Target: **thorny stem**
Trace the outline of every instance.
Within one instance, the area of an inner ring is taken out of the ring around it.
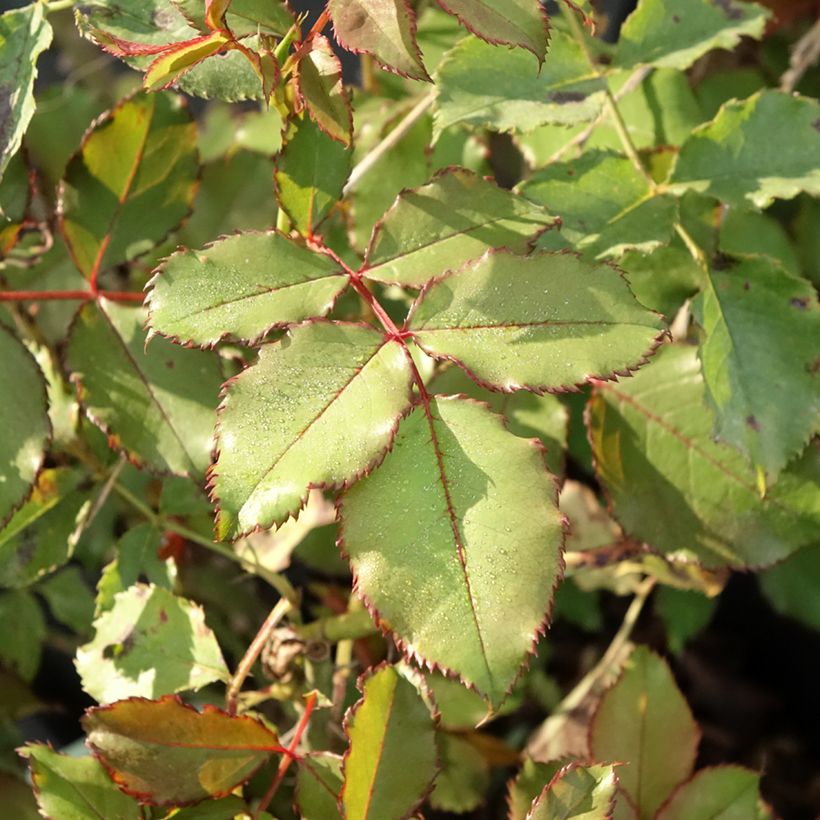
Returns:
[[[271,634],[281,621],[292,609],[291,603],[285,598],[280,598],[269,614],[242,658],[231,681],[226,694],[226,709],[230,715],[236,715],[238,695],[254,664],[261,653]]]
[[[254,820],[258,820],[261,814],[266,810],[276,793],[283,780],[292,761],[296,755],[296,750],[307,727],[317,699],[316,692],[309,694],[303,713],[295,730],[294,735],[288,747],[287,752],[282,758],[275,777],[270,786],[253,813]]]

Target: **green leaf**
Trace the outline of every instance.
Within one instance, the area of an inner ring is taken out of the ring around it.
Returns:
[[[437,0],[438,4],[446,11],[455,16],[474,34],[491,44],[507,44],[521,47],[529,50],[537,57],[539,64],[543,63],[547,48],[548,30],[546,11],[542,7],[539,0]]]
[[[796,619],[814,629],[820,630],[820,597],[815,593],[820,586],[820,545],[804,547],[782,562],[758,575],[758,579],[763,592],[775,610],[783,615]]]
[[[508,783],[507,803],[509,808],[509,820],[525,820],[533,802],[540,795],[544,788],[567,763],[566,759],[547,763],[535,761],[530,758],[525,758],[515,778]]]
[[[314,752],[304,757],[298,768],[296,782],[296,802],[301,820],[341,820],[341,814],[338,807],[338,801],[343,783],[342,772],[342,757],[326,752]]]
[[[346,492],[340,504],[343,549],[350,556],[358,593],[386,627],[390,628],[407,654],[459,677],[482,694],[495,710],[505,698],[543,626],[559,571],[562,525],[555,498],[555,487],[536,442],[521,440],[505,430],[501,419],[481,404],[468,399],[431,397],[429,407],[418,407],[402,422],[393,449],[380,468]]]
[[[559,31],[551,33],[550,57],[540,74],[530,57],[519,50],[498,49],[476,38],[467,38],[454,47],[445,57],[435,75],[437,91],[435,118],[435,136],[459,122],[481,128],[486,127],[499,131],[528,131],[547,123],[570,125],[595,119],[601,111],[604,98],[604,81],[592,72],[581,49],[570,36]]]
[[[717,605],[717,599],[708,597],[699,591],[680,589],[664,585],[658,589],[654,600],[656,612],[664,623],[668,647],[670,651],[677,655],[684,651],[687,643],[699,633],[710,621]]]
[[[197,185],[198,164],[195,127],[180,97],[164,94],[134,96],[121,103],[96,122],[85,138],[80,150],[68,164],[60,189],[60,228],[77,267],[88,278],[149,250],[178,225],[190,210]]]
[[[684,8],[673,0],[640,0],[636,10],[628,17],[621,30],[616,51],[616,63],[623,67],[632,67],[642,64],[684,70],[709,51],[716,48],[733,50],[744,37],[761,38],[770,14],[768,10],[752,2],[739,2],[735,0],[690,0]]]
[[[5,812],[16,820],[41,820],[42,815],[40,815],[31,786],[20,777],[0,771],[0,798]]]
[[[344,48],[355,53],[371,53],[386,69],[412,79],[430,80],[423,63],[415,38],[415,16],[408,0],[379,0],[378,4],[362,0],[329,0],[327,7],[330,13],[336,41]]]
[[[146,523],[136,526],[124,534],[116,544],[116,558],[103,568],[97,587],[96,608],[97,615],[112,608],[117,594],[126,590],[144,577],[150,584],[170,590],[174,588],[176,569],[173,560],[160,558],[158,552],[162,545],[162,534],[150,524]]]
[[[220,799],[207,801],[188,808],[174,809],[166,816],[166,820],[233,820],[237,817],[248,816],[249,810],[246,802],[234,794]],[[262,813],[259,818],[270,817],[267,813]]]
[[[43,642],[46,637],[46,621],[40,606],[35,597],[29,591],[0,591],[0,666],[14,672],[25,681],[32,681],[39,668]]]
[[[468,261],[476,258],[489,248],[505,247],[516,253],[528,253],[539,234],[556,226],[559,222],[548,211],[522,197],[501,189],[494,183],[464,169],[454,168],[443,171],[429,183],[417,189],[403,191],[375,228],[367,251],[363,275],[370,279],[412,287],[420,287],[433,278],[449,270],[458,270]]]
[[[817,359],[816,339],[820,337],[820,312],[814,287],[808,281],[792,276],[768,257],[750,257],[739,260],[727,260],[723,266],[710,268],[705,289],[693,305],[693,313],[707,334],[700,349],[707,399],[715,414],[715,435],[720,440],[736,446],[764,469],[772,483],[792,457],[800,452],[814,433],[820,429],[820,401],[814,371]],[[778,400],[772,400],[772,384],[778,385]]]
[[[133,698],[110,705],[89,709],[83,720],[88,745],[122,791],[154,805],[184,805],[227,795],[237,786],[247,781],[272,753],[282,751],[276,734],[257,720],[248,716],[234,717],[208,704],[201,713],[186,705],[175,696],[168,696],[156,701]]]
[[[46,19],[43,3],[35,2],[22,8],[5,11],[0,17],[0,89],[0,178],[2,178],[9,160],[18,150],[35,109],[33,89],[37,73],[36,63],[39,56],[51,44],[52,30]]]
[[[614,767],[602,765],[584,766],[577,764],[570,764],[559,771],[533,802],[527,818],[533,820],[606,820],[612,816],[616,798],[616,791],[619,780]]]
[[[68,341],[66,364],[78,388],[82,404],[89,418],[108,435],[111,446],[127,453],[132,461],[158,471],[197,476],[202,475],[210,461],[217,398],[222,379],[218,358],[210,352],[185,350],[163,339],[153,339],[147,344],[144,330],[145,314],[144,310],[101,299],[96,303],[89,303],[79,310]]]
[[[17,243],[20,238],[24,220],[30,207],[31,194],[29,176],[30,171],[26,159],[23,154],[18,152],[11,158],[0,181],[0,260],[7,256]]]
[[[442,733],[439,738],[441,769],[435,780],[435,785],[429,799],[431,807],[438,811],[464,813],[473,811],[481,805],[489,786],[490,778],[490,767],[478,749],[466,739],[457,735]]]
[[[428,793],[438,769],[435,724],[429,708],[415,686],[390,666],[382,665],[358,682],[362,697],[346,718],[346,733],[350,742],[343,763],[344,782],[340,802],[347,820],[399,818],[411,815]]]
[[[0,534],[0,586],[19,588],[26,587],[66,563],[72,555],[77,538],[76,529],[88,502],[88,493],[80,489],[81,475],[70,468],[44,469],[38,477],[37,484],[30,498],[10,520]]]
[[[230,382],[220,411],[218,457],[212,476],[213,493],[218,500],[217,531],[220,538],[234,538],[253,530],[281,524],[304,504],[310,487],[343,487],[375,467],[391,444],[399,418],[410,404],[411,366],[401,345],[366,325],[319,322],[295,328],[283,340],[263,348],[258,363]]]
[[[294,17],[286,3],[281,0],[231,0],[226,17],[227,24],[235,36],[240,37],[256,34],[261,28],[280,36],[286,34],[295,21]],[[202,33],[207,33],[209,29],[205,21],[205,4],[200,0],[172,0],[173,4],[180,10],[186,19]]]
[[[228,681],[230,676],[213,632],[208,628],[201,608],[163,588],[138,583],[115,595],[113,606],[94,621],[95,633],[93,640],[77,649],[76,664],[85,691],[100,703],[108,703],[134,696],[155,697],[185,690],[197,690],[214,681]]]
[[[172,255],[161,265],[151,282],[147,301],[152,329],[185,344],[213,345],[227,334],[248,342],[259,341],[269,330],[328,313],[348,282],[337,263],[327,256],[312,252],[278,231],[262,234],[245,233],[220,239],[198,251],[183,249]]]
[[[413,307],[408,324],[418,345],[431,357],[455,360],[477,382],[492,389],[511,391],[523,388],[537,392],[565,389],[599,375],[606,376],[638,367],[658,342],[662,326],[657,316],[637,303],[623,278],[611,266],[591,264],[572,254],[541,253],[524,258],[507,252],[488,251],[484,256],[464,267],[459,273],[435,280],[425,287]]]
[[[91,626],[94,615],[94,599],[80,569],[75,566],[68,566],[47,578],[37,586],[36,590],[45,600],[55,619],[79,635],[89,635]]]
[[[718,817],[722,820],[752,820],[760,816],[758,808],[760,799],[759,788],[760,774],[738,766],[726,765],[699,770],[692,779],[678,787],[664,804],[656,816],[658,820],[711,820]]]
[[[776,198],[791,199],[802,191],[816,196],[820,195],[820,170],[813,158],[820,153],[820,102],[768,89],[742,101],[729,101],[720,110],[714,120],[696,129],[682,147],[670,179],[670,190],[677,195],[689,190],[710,195],[738,208],[753,206],[764,209]]]
[[[321,222],[335,203],[341,199],[344,185],[350,172],[350,153],[342,144],[330,138],[308,118],[305,117],[296,124],[296,129],[277,158],[274,177],[278,202],[299,232],[304,235],[310,235]]]
[[[341,63],[334,53],[328,40],[320,35],[310,40],[310,49],[297,63],[296,74],[298,94],[302,103],[306,108],[311,118],[326,134],[346,147],[351,147],[353,124],[350,102],[343,84]]]
[[[122,793],[112,781],[101,764],[90,757],[71,757],[57,753],[47,746],[38,744],[29,744],[19,752],[28,760],[38,805],[44,816],[64,820],[93,820],[97,818],[109,818],[119,820],[139,820],[144,816],[137,801]]]
[[[0,325],[0,391],[7,399],[0,401],[0,519],[0,526],[6,523],[15,510],[27,499],[45,458],[45,450],[51,435],[51,426],[47,412],[46,387],[42,373],[34,358],[20,341],[4,326]]]
[[[597,383],[588,410],[588,424],[598,475],[608,491],[618,520],[630,535],[663,552],[689,555],[710,568],[729,566],[762,566],[774,563],[816,537],[816,521],[820,519],[816,493],[809,488],[813,479],[794,466],[788,469],[761,500],[753,466],[735,449],[712,441],[713,418],[705,404],[704,387],[695,347],[667,346],[648,367],[622,383]]]
[[[577,160],[552,163],[521,186],[522,193],[561,216],[561,234],[575,247],[597,258],[620,255],[631,248],[647,252],[670,242],[678,208],[673,197],[653,195],[646,179],[626,157],[612,152],[591,150],[586,152]]]
[[[798,253],[790,237],[782,223],[766,213],[740,210],[730,208],[721,222],[718,240],[719,251],[730,256],[746,256],[753,255],[768,256],[780,263],[789,273],[799,276],[801,269]]]
[[[590,727],[590,753],[593,759],[622,761],[629,764],[619,767],[618,774],[621,788],[637,808],[641,819],[651,818],[672,789],[691,775],[700,737],[700,732],[667,664],[658,656],[644,647],[637,647],[629,658],[619,679],[602,697]]]

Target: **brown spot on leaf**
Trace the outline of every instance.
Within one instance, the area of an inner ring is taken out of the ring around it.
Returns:
[[[809,365],[807,369],[811,376],[817,376],[820,371],[820,359],[817,359]]]
[[[672,19],[673,23],[680,23],[680,17],[677,15],[672,15]]]
[[[743,289],[747,291],[751,289],[750,288],[751,286],[749,280],[745,280],[743,285]]]
[[[713,0],[715,6],[721,9],[729,20],[735,21],[743,19],[743,12],[732,4],[731,0]]]
[[[736,264],[736,260],[726,254],[718,253],[713,256],[711,263],[711,267],[717,271],[725,271],[730,269]]]
[[[805,310],[808,306],[809,300],[804,297],[795,297],[790,300],[790,304],[791,306],[801,310]]]
[[[165,365],[167,369],[174,369],[175,365],[175,363],[171,360],[165,361]]]
[[[749,415],[746,419],[746,424],[752,429],[756,431],[760,431],[760,424],[756,419],[754,415]]]
[[[580,92],[559,92],[555,92],[549,95],[548,99],[552,102],[560,104],[582,102],[586,99],[587,95]]]
[[[815,130],[820,131],[820,119],[818,119],[812,123],[812,126]]]
[[[159,617],[160,623],[167,623],[168,617],[166,610],[164,608],[160,608],[158,615]]]

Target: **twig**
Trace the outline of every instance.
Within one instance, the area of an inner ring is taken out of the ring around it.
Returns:
[[[790,58],[790,67],[781,77],[780,89],[787,93],[792,93],[802,77],[809,68],[820,59],[820,19],[818,19],[812,27],[793,47]]]

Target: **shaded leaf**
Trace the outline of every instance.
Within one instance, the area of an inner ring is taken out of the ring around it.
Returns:
[[[156,701],[134,698],[88,710],[83,720],[88,745],[121,789],[145,802],[157,805],[183,805],[226,795],[250,778],[272,753],[282,751],[276,734],[257,720],[248,716],[234,717],[212,706],[205,706],[203,713],[185,704],[174,695]]]
[[[559,771],[535,799],[527,816],[528,820],[607,820],[611,818],[615,803],[616,791],[619,782],[614,767],[601,765],[585,766],[570,764]]]
[[[632,536],[664,552],[692,556],[708,567],[770,565],[816,537],[816,522],[820,517],[816,493],[810,488],[816,468],[798,463],[787,470],[761,500],[753,467],[736,449],[712,441],[713,418],[705,404],[704,387],[695,348],[669,345],[645,368],[629,380],[617,384],[597,383],[588,411],[589,432],[599,476],[609,493],[618,520]]]
[[[47,412],[46,387],[43,375],[34,358],[23,344],[4,326],[0,325],[0,393],[8,398],[0,402],[0,519],[0,527],[28,497],[45,458],[45,450],[51,434],[51,426]],[[8,400],[13,395],[14,401]]]
[[[297,64],[296,75],[298,93],[311,118],[326,134],[346,147],[351,146],[353,123],[350,104],[342,79],[342,67],[329,42],[325,37],[319,35],[310,40],[310,48]]]
[[[37,73],[36,63],[39,56],[51,44],[52,30],[47,20],[44,6],[37,1],[21,8],[5,11],[0,17],[0,89],[0,178],[2,178],[10,159],[18,150],[35,109],[33,89]]]
[[[455,734],[441,733],[439,739],[441,770],[435,779],[435,785],[429,799],[431,807],[439,811],[462,813],[474,811],[483,801],[490,782],[490,767],[478,749],[466,739]]]
[[[710,621],[717,605],[717,598],[711,598],[698,591],[681,589],[663,585],[658,589],[654,601],[655,609],[665,626],[668,649],[677,655],[683,651],[687,643],[701,631]]]
[[[322,130],[306,117],[296,123],[296,129],[277,158],[274,178],[276,186],[277,200],[297,230],[304,235],[310,235],[327,214],[330,209],[342,196],[343,188],[350,171],[350,153],[338,142],[329,138]]]
[[[604,81],[592,72],[581,49],[570,36],[559,31],[553,31],[551,36],[550,57],[540,73],[530,57],[519,50],[498,49],[475,38],[467,38],[453,48],[439,66],[436,76],[437,97],[434,121],[436,137],[448,127],[461,123],[503,131],[528,131],[547,123],[566,125],[592,120],[600,113],[604,98]]]
[[[412,79],[429,80],[415,38],[416,25],[414,12],[407,0],[377,0],[371,3],[364,0],[329,0],[328,4],[336,41],[346,49],[355,53],[370,53],[387,69]]]
[[[608,265],[595,265],[570,254],[541,253],[524,258],[507,252],[490,251],[455,274],[434,280],[423,289],[412,310],[408,324],[418,345],[430,356],[455,360],[476,381],[495,390],[511,391],[523,388],[535,391],[565,389],[599,375],[604,376],[638,367],[658,342],[662,326],[657,316],[637,303],[619,272]]]
[[[742,767],[729,765],[702,769],[692,779],[677,788],[657,813],[657,820],[711,820],[718,817],[722,820],[753,820],[761,815],[758,808],[760,799],[759,789],[760,775]]]
[[[750,210],[739,210],[730,208],[721,222],[718,240],[718,248],[721,253],[733,256],[761,255],[770,257],[780,263],[789,273],[799,276],[801,268],[797,250],[783,224],[769,214]]]
[[[529,179],[522,187],[522,193],[562,217],[561,234],[576,248],[596,258],[620,255],[631,249],[647,252],[670,242],[678,209],[673,197],[653,195],[646,179],[626,157],[612,152],[589,150],[577,160],[552,163]]]
[[[42,820],[30,785],[20,777],[0,772],[0,797],[4,810],[16,820]]]
[[[438,769],[434,719],[416,687],[392,667],[383,665],[358,681],[362,698],[347,715],[345,724],[349,745],[343,764],[344,783],[339,801],[347,820],[398,818],[408,816],[417,808],[428,792]]]
[[[670,179],[670,190],[677,194],[690,190],[716,197],[735,207],[766,207],[776,198],[790,199],[802,191],[820,196],[820,171],[813,159],[820,151],[820,102],[768,89],[742,101],[730,101],[721,108],[714,120],[696,129],[682,147]]]
[[[196,129],[180,97],[164,94],[137,95],[121,103],[96,122],[85,138],[80,150],[69,162],[60,189],[60,228],[76,265],[85,276],[91,278],[100,272],[149,250],[177,226],[190,210],[197,185],[198,162],[196,148]]]
[[[36,590],[45,600],[54,618],[79,635],[85,636],[90,633],[94,612],[94,598],[81,570],[76,566],[68,566],[47,578],[38,585]]]
[[[672,0],[640,0],[635,11],[630,14],[621,29],[616,52],[616,64],[625,67],[633,67],[642,64],[684,70],[707,52],[716,48],[733,50],[744,37],[762,38],[770,12],[756,3],[733,0],[690,0],[684,8]]]
[[[539,63],[543,63],[547,48],[548,30],[546,13],[538,0],[437,0],[438,4],[446,11],[456,16],[471,32],[489,43],[514,45],[527,49],[535,54]]]
[[[791,458],[802,450],[811,436],[820,429],[820,401],[815,370],[818,362],[816,340],[820,335],[820,312],[814,288],[811,283],[791,275],[767,257],[750,257],[730,262],[726,269],[711,267],[706,278],[706,286],[693,306],[693,314],[707,333],[700,350],[707,399],[715,414],[715,435],[720,440],[736,446],[764,469],[772,483]],[[777,401],[772,400],[772,384],[779,387]]]
[[[241,817],[249,813],[248,807],[244,800],[234,794],[230,796],[197,804],[196,806],[173,810],[172,814],[167,815],[168,820],[234,820],[237,816]],[[267,813],[263,813],[260,817],[265,817]]]
[[[100,703],[108,703],[134,696],[155,697],[185,690],[196,690],[214,681],[228,681],[230,676],[213,632],[208,628],[201,608],[163,588],[138,583],[115,595],[113,605],[94,622],[95,634],[92,640],[77,650],[76,665],[85,691]]]
[[[340,512],[343,530],[340,542],[351,560],[358,593],[386,627],[392,630],[408,655],[458,675],[497,708],[505,698],[544,623],[560,568],[560,552],[563,535],[552,479],[544,467],[542,454],[535,442],[518,439],[504,429],[501,419],[473,400],[432,397],[428,408],[418,407],[402,422],[393,449],[378,470],[352,487],[342,498]]]
[[[218,456],[212,475],[212,486],[219,505],[216,530],[220,538],[235,537],[259,527],[266,528],[296,514],[306,499],[309,487],[342,487],[374,468],[392,442],[399,417],[409,407],[411,376],[409,361],[401,345],[366,325],[319,322],[294,328],[285,339],[263,348],[258,363],[230,382],[220,412]]]
[[[466,262],[479,256],[489,248],[505,247],[516,253],[527,253],[539,234],[556,226],[558,220],[544,209],[522,197],[501,189],[493,182],[464,169],[454,168],[443,172],[422,188],[403,191],[375,228],[367,251],[363,276],[378,281],[416,287],[449,270],[457,270]]]
[[[701,734],[666,662],[645,647],[637,647],[631,655],[620,678],[602,697],[590,727],[590,751],[593,759],[622,761],[629,764],[618,768],[620,787],[636,806],[641,818],[651,818],[672,789],[691,775]]]
[[[135,462],[156,470],[194,476],[203,474],[210,460],[216,402],[222,378],[218,359],[214,354],[183,349],[163,339],[154,339],[146,345],[144,310],[101,299],[96,303],[90,302],[80,309],[71,331],[66,354],[66,364],[77,386],[82,404],[90,419],[108,434],[111,445],[122,450]]]
[[[509,781],[508,786],[507,802],[509,810],[508,820],[525,820],[534,800],[538,798],[544,788],[561,769],[567,764],[567,760],[562,760],[544,763],[527,757],[523,762],[520,769],[515,778]]]
[[[796,619],[814,629],[820,630],[820,596],[815,594],[820,582],[820,545],[804,547],[781,563],[759,574],[758,578],[762,591],[775,610],[783,615]]]
[[[245,233],[220,239],[199,251],[183,249],[169,257],[160,267],[150,283],[151,289],[147,299],[152,329],[187,344],[212,345],[227,334],[246,341],[258,340],[271,329],[326,314],[348,282],[338,265],[327,256],[312,252],[278,231],[263,234]]]
[[[56,752],[44,745],[32,744],[23,748],[20,753],[28,760],[38,805],[44,817],[57,818],[61,820],[91,820],[95,818],[109,818],[119,820],[139,820],[144,816],[137,801],[122,793],[112,781],[101,764],[91,757],[70,757]]]
[[[301,820],[342,820],[338,806],[339,795],[343,784],[342,773],[342,757],[326,752],[315,752],[304,757],[297,771],[296,792],[296,802]]]
[[[0,666],[14,672],[25,681],[32,681],[39,668],[43,642],[46,636],[46,622],[40,606],[36,599],[30,592],[21,590],[9,591],[0,591]]]
[[[22,152],[18,152],[10,160],[0,181],[0,260],[7,256],[17,243],[20,238],[24,220],[30,207],[31,191],[29,176],[29,168]]]

